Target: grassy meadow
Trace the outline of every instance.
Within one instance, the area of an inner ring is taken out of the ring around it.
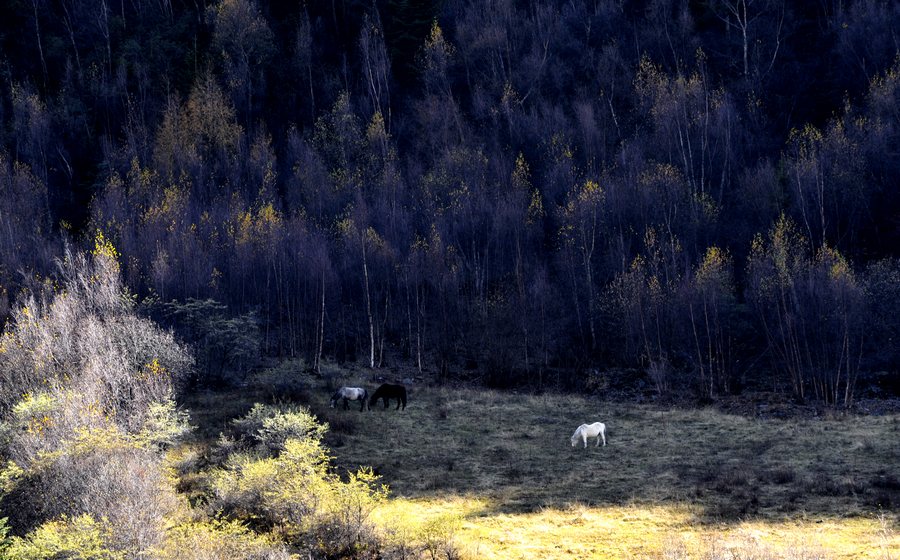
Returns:
[[[326,438],[339,472],[370,465],[391,488],[391,498],[372,515],[401,540],[406,532],[432,534],[436,543],[473,558],[900,558],[900,530],[897,511],[900,504],[900,416],[771,420],[728,415],[711,408],[690,410],[623,403],[559,394],[532,395],[488,390],[411,386],[406,411],[384,410],[381,404],[366,412],[328,408],[329,388],[321,384],[309,387],[303,403],[331,427]],[[264,395],[245,391],[224,399],[218,394],[189,404],[200,434],[209,438]],[[607,447],[571,448],[569,438],[577,425],[598,420],[607,423]],[[332,379],[329,384],[353,383],[374,389],[376,384],[358,379]],[[435,544],[435,557],[443,557]]]

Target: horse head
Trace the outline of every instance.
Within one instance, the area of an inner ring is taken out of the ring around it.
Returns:
[[[575,447],[582,438],[582,433],[584,429],[585,425],[581,425],[575,430],[574,434],[570,437],[572,447]]]

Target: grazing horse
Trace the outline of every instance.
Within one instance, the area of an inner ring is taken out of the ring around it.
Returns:
[[[357,387],[342,387],[337,390],[331,398],[330,405],[333,409],[339,399],[343,399],[344,408],[346,411],[349,407],[348,401],[360,400],[360,411],[362,411],[366,408],[368,408],[368,401],[367,403],[368,394],[366,389]]]
[[[604,423],[600,422],[596,422],[592,424],[583,424],[578,427],[571,438],[571,443],[572,447],[575,447],[579,439],[583,442],[585,449],[587,446],[587,439],[590,437],[597,437],[597,442],[596,446],[600,445],[601,437],[603,442],[603,446],[606,446],[606,440],[605,435],[606,427]]]
[[[407,392],[404,385],[384,383],[376,389],[369,402],[370,406],[375,405],[379,399],[384,399],[384,409],[388,408],[389,399],[394,398],[398,400],[396,410],[400,410],[401,404],[404,411],[407,401]]]

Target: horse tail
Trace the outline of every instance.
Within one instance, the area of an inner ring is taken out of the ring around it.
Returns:
[[[369,400],[369,406],[371,406],[377,403],[377,399],[379,398],[379,393],[381,390],[380,386],[378,389],[376,389]]]
[[[405,387],[401,385],[400,395],[399,395],[402,405],[402,406],[404,410],[407,403],[407,391]]]

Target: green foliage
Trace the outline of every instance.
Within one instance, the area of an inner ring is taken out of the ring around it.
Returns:
[[[168,399],[161,402],[151,403],[148,408],[143,427],[136,436],[136,440],[141,444],[165,448],[171,446],[190,432],[193,428],[189,423],[189,416],[187,412],[178,410],[174,400]]]
[[[267,449],[273,451],[284,449],[286,442],[291,439],[300,440],[311,440],[315,442],[320,442],[328,428],[327,424],[319,424],[315,417],[306,408],[293,406],[277,407],[256,403],[250,411],[244,417],[234,420],[233,424],[240,434],[252,440]]]
[[[246,373],[246,369],[256,364],[259,360],[261,343],[257,318],[254,312],[230,317],[226,305],[211,299],[201,300],[190,298],[183,302],[172,301],[163,305],[165,313],[174,321],[179,333],[196,350],[200,381],[213,384],[235,382]]]
[[[23,433],[32,436],[39,436],[52,426],[52,418],[58,410],[59,404],[56,398],[46,393],[38,393],[34,395],[25,392],[22,399],[13,406],[7,420],[0,422],[0,446],[6,450],[16,437],[21,437]]]
[[[3,497],[14,489],[18,481],[24,473],[24,470],[12,461],[7,461],[6,463],[0,471],[0,497]]]
[[[422,524],[418,532],[418,538],[422,542],[422,546],[431,560],[437,560],[442,557],[451,558],[458,558],[460,555],[453,541],[454,535],[463,524],[460,515],[446,514],[437,516]]]
[[[287,553],[284,546],[276,542],[273,538],[256,534],[239,522],[233,521],[215,521],[211,522],[200,522],[178,525],[169,529],[165,545],[153,553],[160,560],[204,560],[212,558],[228,558],[252,560],[286,560],[293,557]]]
[[[328,452],[321,442],[326,426],[316,424],[314,418],[302,409],[290,409],[285,413],[257,404],[249,414],[234,424],[269,447],[277,446],[281,451],[276,455],[268,455],[268,448],[261,454],[235,454],[230,457],[225,467],[214,474],[212,485],[214,496],[211,506],[231,518],[247,520],[255,527],[268,529],[277,526],[298,546],[314,546],[329,555],[344,554],[372,546],[376,538],[369,517],[374,508],[386,498],[388,490],[370,470],[363,469],[349,474],[346,483],[331,470]]]
[[[10,528],[7,523],[9,518],[4,517],[0,519],[0,558],[8,558],[6,552],[12,541],[9,535]]]
[[[120,560],[126,558],[125,554],[110,548],[111,530],[107,523],[96,520],[89,515],[81,515],[73,518],[64,517],[59,520],[47,522],[22,538],[13,538],[6,552],[8,558],[22,560],[67,559],[78,560]]]

